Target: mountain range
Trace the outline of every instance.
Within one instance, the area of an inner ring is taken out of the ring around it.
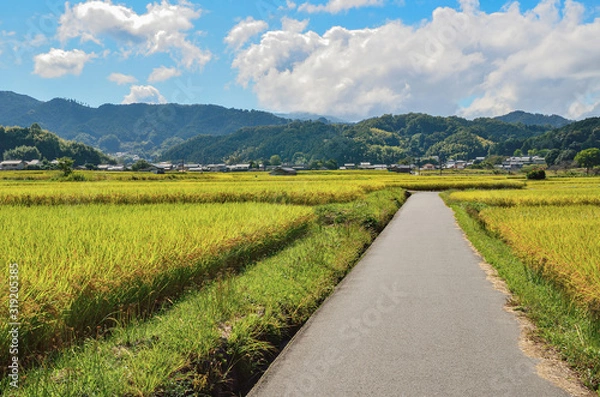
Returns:
[[[0,125],[28,127],[36,122],[44,129],[54,132],[64,139],[73,140],[98,147],[107,152],[127,151],[148,157],[155,156],[161,149],[184,141],[198,134],[221,135],[232,133],[243,127],[250,126],[287,124],[290,120],[263,111],[230,109],[214,105],[184,105],[170,104],[158,105],[142,104],[120,105],[105,104],[97,108],[89,107],[74,100],[57,98],[44,102],[27,96],[0,90]]]
[[[596,120],[589,121],[583,131],[575,123],[556,115],[548,116],[517,111],[500,117],[469,120],[454,116],[443,117],[414,113],[402,115],[384,115],[355,123],[309,114],[291,114],[280,117],[264,111],[229,109],[215,105],[152,105],[146,104],[114,105],[108,104],[93,108],[72,100],[58,98],[45,102],[27,96],[5,91],[0,93],[0,125],[27,127],[35,123],[67,140],[72,140],[100,148],[109,154],[121,151],[139,155],[145,158],[205,163],[214,162],[240,162],[262,160],[276,154],[287,162],[301,162],[333,160],[339,163],[369,161],[375,163],[394,163],[404,159],[426,156],[441,156],[447,158],[469,158],[493,154],[510,155],[519,150],[525,153],[538,150],[575,150],[595,143]]]
[[[280,126],[245,127],[232,134],[220,136],[199,135],[164,152],[162,160],[208,163],[217,162],[243,162],[269,159],[273,155],[277,154],[286,162],[303,162],[335,160],[338,164],[364,162],[389,164],[418,157],[435,156],[466,159],[493,154],[502,155],[511,155],[518,149],[522,149],[529,140],[554,130],[547,126],[527,126],[523,124],[510,124],[496,119],[484,118],[471,121],[457,117],[439,117],[415,113],[402,115],[387,115],[365,120],[355,124],[331,124],[318,121],[296,121]]]
[[[505,115],[496,117],[495,119],[509,123],[521,123],[525,125],[532,125],[547,126],[557,128],[563,127],[573,122],[558,115],[551,115],[551,116],[539,114],[533,114],[522,111],[514,111]]]

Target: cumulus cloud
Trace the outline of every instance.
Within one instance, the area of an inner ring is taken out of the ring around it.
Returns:
[[[190,41],[186,33],[194,28],[193,21],[201,16],[201,11],[197,9],[190,3],[183,0],[174,6],[165,0],[159,3],[149,3],[145,14],[137,14],[134,10],[123,5],[115,5],[109,0],[89,0],[72,6],[66,2],[65,12],[60,18],[60,25],[58,29],[58,36],[63,43],[70,39],[77,38],[84,42],[91,41],[101,45],[104,37],[110,38],[123,47],[122,52],[126,53],[132,49],[139,54],[148,55],[159,53],[167,53],[183,66],[189,69],[200,68],[210,61],[212,56],[210,52],[203,50]]]
[[[355,8],[358,8],[374,6],[379,6],[383,5],[384,1],[382,0],[329,0],[327,4],[321,5],[315,5],[308,3],[304,3],[298,7],[298,11],[304,11],[310,13],[314,13],[325,12],[335,14]]]
[[[256,20],[252,17],[248,17],[233,27],[229,32],[224,41],[230,48],[238,49],[248,42],[254,36],[268,29],[268,24],[264,21]]]
[[[158,89],[150,85],[133,85],[130,90],[130,93],[123,98],[122,104],[143,103],[158,104],[162,104],[167,103],[166,98],[160,93]]]
[[[132,84],[137,82],[137,80],[134,76],[122,74],[120,73],[113,73],[108,76],[108,80],[115,83],[119,85]]]
[[[590,22],[584,22],[582,5],[574,1],[542,0],[534,10],[522,12],[518,3],[511,3],[498,12],[488,14],[480,10],[476,0],[462,0],[460,10],[440,7],[434,10],[429,20],[412,27],[397,21],[391,21],[377,28],[351,30],[336,26],[322,34],[296,29],[284,29],[264,32],[260,41],[239,50],[232,64],[237,71],[237,82],[243,86],[251,86],[263,106],[276,111],[303,111],[357,119],[384,113],[398,113],[414,111],[445,115],[458,113],[466,117],[494,116],[518,109],[581,118],[598,111],[600,107],[600,47],[596,44],[600,33],[600,19]]]
[[[148,78],[148,82],[152,83],[165,81],[170,79],[181,75],[181,71],[176,68],[169,68],[163,66],[154,69]]]
[[[281,21],[282,23],[282,30],[284,31],[291,32],[295,32],[299,33],[304,31],[308,25],[309,21],[310,20],[303,20],[301,21],[293,19],[287,17],[283,17]]]
[[[68,74],[76,75],[80,75],[86,63],[98,56],[94,53],[88,54],[81,50],[66,51],[59,49],[52,48],[48,53],[38,55],[34,57],[35,66],[34,69],[34,73],[44,78],[54,78],[61,77]]]

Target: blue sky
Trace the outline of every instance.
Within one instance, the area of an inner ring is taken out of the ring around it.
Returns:
[[[103,0],[24,0],[0,3],[0,90],[10,90],[44,100],[56,97],[72,98],[95,107],[105,103],[213,103],[228,107],[263,109],[278,112],[311,112],[355,120],[387,113],[424,112],[439,115],[457,114],[469,118],[502,114],[518,109],[579,119],[600,114],[600,7],[593,1],[568,1],[548,0],[499,3],[494,1],[324,0],[259,0],[255,1]]]

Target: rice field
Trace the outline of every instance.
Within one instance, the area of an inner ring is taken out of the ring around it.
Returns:
[[[575,185],[558,184],[556,185],[546,185],[541,188],[534,188],[515,191],[515,190],[472,191],[454,192],[449,197],[454,200],[485,204],[495,206],[545,206],[596,205],[600,205],[600,187],[582,187]]]
[[[258,202],[309,205],[315,205],[336,202],[346,202],[354,200],[369,192],[384,189],[386,184],[376,181],[354,181],[350,184],[346,181],[252,181],[201,181],[133,181],[129,182],[109,181],[73,183],[39,182],[29,186],[19,183],[4,183],[0,192],[0,205],[26,205],[97,204],[199,203]]]
[[[580,304],[596,314],[600,314],[600,241],[596,232],[600,229],[600,207],[588,205],[569,205],[567,206],[516,206],[509,208],[496,207],[483,209],[478,215],[489,230],[498,234],[513,248],[525,263],[560,285]]]
[[[600,178],[553,178],[544,181],[528,182],[526,189],[516,190],[465,191],[452,192],[449,196],[450,200],[477,205],[478,217],[487,228],[509,244],[520,258],[530,267],[559,285],[581,306],[600,318],[600,240],[597,235],[600,225]]]
[[[101,327],[114,324],[153,310],[161,300],[174,297],[184,289],[211,277],[228,266],[239,266],[247,263],[249,257],[262,255],[284,243],[308,225],[314,217],[312,209],[307,207],[258,203],[230,203],[226,204],[179,204],[123,205],[101,204],[73,206],[0,206],[0,255],[5,264],[18,263],[22,290],[20,314],[23,325],[20,333],[21,339],[31,352],[61,347],[81,335],[93,335]],[[1,289],[0,304],[7,309],[8,289]],[[8,353],[7,338],[2,338],[0,354]]]
[[[19,265],[21,338],[25,359],[65,347],[87,336],[101,336],[115,325],[146,317],[188,289],[198,289],[221,273],[248,265],[262,256],[269,255],[293,241],[314,223],[351,222],[364,218],[367,230],[381,215],[361,207],[361,212],[351,216],[334,206],[364,200],[370,193],[403,188],[418,190],[440,190],[479,187],[486,188],[523,188],[524,181],[495,176],[415,176],[373,171],[300,173],[297,177],[272,177],[265,173],[221,174],[172,174],[162,175],[127,173],[110,174],[78,172],[82,177],[75,180],[60,180],[56,172],[0,173],[0,256],[5,266],[15,263]],[[3,317],[9,301],[9,290],[0,289],[0,302]],[[4,335],[0,340],[0,361],[6,360],[9,341]],[[5,286],[8,282],[8,272],[2,272],[0,282]],[[2,322],[0,332],[7,336],[8,325]]]
[[[381,190],[387,187],[400,187],[411,190],[486,189],[520,189],[526,185],[523,181],[494,176],[415,176],[373,171],[365,172],[336,172],[311,173],[291,178],[274,178],[264,173],[189,175],[189,178],[181,179],[182,175],[174,174],[177,179],[168,179],[169,175],[156,175],[164,178],[157,180],[107,180],[76,182],[61,182],[45,180],[30,181],[12,180],[0,180],[0,205],[21,205],[106,204],[195,203],[257,202],[305,205],[315,205],[353,201],[371,192]],[[109,175],[111,179],[119,176]]]

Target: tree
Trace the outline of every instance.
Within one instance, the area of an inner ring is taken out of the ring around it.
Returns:
[[[571,166],[574,159],[577,153],[576,151],[569,149],[565,150],[562,150],[559,155],[556,159],[554,163],[556,165],[560,165],[564,166],[568,165],[569,166],[565,168],[569,168]]]
[[[282,164],[282,160],[280,156],[278,155],[272,155],[270,158],[269,163],[274,166],[278,166]]]
[[[62,157],[58,159],[58,161],[57,168],[63,172],[63,176],[69,176],[72,172],[73,171],[72,167],[74,163],[74,160],[68,157]]]
[[[546,174],[544,169],[539,168],[535,168],[526,173],[526,178],[529,180],[542,180],[546,179]]]
[[[587,175],[589,173],[590,169],[596,166],[600,165],[600,149],[596,148],[589,148],[591,149],[586,149],[579,152],[575,157],[575,161],[581,166],[586,168]]]
[[[292,158],[292,163],[295,164],[305,164],[308,162],[306,156],[303,152],[295,152]]]
[[[121,144],[120,140],[119,139],[116,135],[112,134],[103,137],[98,140],[98,144],[101,149],[108,152],[113,153],[119,151]]]
[[[557,159],[560,154],[560,150],[558,149],[552,149],[546,154],[545,159],[547,165],[550,166],[554,165],[555,164]]]
[[[338,163],[333,159],[327,160],[324,164],[325,167],[330,170],[334,170],[338,169]]]
[[[21,160],[28,161],[36,159],[38,160],[42,157],[41,153],[37,147],[31,146],[19,146],[13,149],[6,150],[3,155],[4,160]]]
[[[151,164],[147,161],[143,159],[139,159],[141,160],[137,160],[131,167],[132,170],[134,171],[138,171],[142,169],[146,169],[151,167]]]

